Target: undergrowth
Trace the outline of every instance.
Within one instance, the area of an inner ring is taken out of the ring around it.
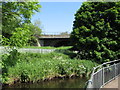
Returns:
[[[36,53],[20,53],[15,50],[11,52],[9,53],[11,54],[6,54],[2,55],[2,68],[3,72],[2,82],[5,83],[10,83],[16,81],[14,80],[19,80],[21,82],[35,82],[39,80],[45,80],[47,78],[51,78],[57,76],[61,77],[63,76],[67,76],[69,77],[73,75],[80,76],[82,75],[87,76],[88,72],[89,74],[90,72],[95,65],[97,65],[96,63],[91,61],[87,60],[72,59],[69,56],[69,55],[62,53],[54,52],[46,54]]]

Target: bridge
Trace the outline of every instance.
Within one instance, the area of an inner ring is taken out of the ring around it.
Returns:
[[[40,46],[52,46],[56,47],[61,46],[70,46],[70,34],[62,35],[57,35],[51,34],[53,35],[43,35],[39,36],[39,40]]]
[[[38,38],[44,39],[47,38],[45,39],[52,38],[60,38],[58,39],[63,38],[70,38],[70,35],[68,34],[66,35],[42,35]]]
[[[116,90],[117,89],[118,90],[119,89],[120,90],[120,59],[118,60],[116,60],[104,63],[103,64],[93,68],[93,73],[92,71],[91,77],[89,81],[86,83],[88,84],[86,89],[89,90],[89,89],[92,90],[90,89],[97,90],[101,90],[105,88],[114,88]]]

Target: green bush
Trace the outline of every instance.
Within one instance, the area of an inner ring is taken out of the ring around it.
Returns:
[[[71,34],[72,43],[74,47],[78,52],[79,50],[79,54],[78,56],[80,59],[95,60],[102,63],[108,61],[118,59],[120,55],[120,49],[119,51],[120,45],[120,31],[118,27],[120,26],[120,19],[119,21],[120,13],[120,9],[119,11],[120,6],[120,2],[86,2],[82,4],[82,5],[75,15],[75,20],[73,26],[73,30]]]

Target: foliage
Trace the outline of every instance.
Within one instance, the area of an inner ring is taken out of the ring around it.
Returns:
[[[119,31],[120,25],[120,2],[86,2],[82,4],[82,5],[75,15],[75,19],[73,27],[73,30],[71,34],[71,38],[73,42],[72,41],[74,48],[75,49],[80,52],[79,53],[78,57],[81,59],[96,60],[101,62],[105,62],[106,61],[118,59],[120,55],[120,49],[119,51],[120,45],[120,29]]]
[[[16,28],[16,30],[13,34],[12,32],[12,37],[11,35],[9,42],[10,40],[10,46],[15,46],[19,47],[26,46],[28,41],[30,38],[31,34],[29,30],[30,27],[26,25],[24,25],[24,28]]]
[[[30,43],[30,45],[34,45],[35,44],[40,42],[38,42],[39,40],[38,39],[41,34],[42,31],[39,26],[40,26],[40,22],[39,21],[35,21],[35,24],[30,23],[29,26],[30,28],[29,29],[31,33],[31,40],[29,41]],[[37,46],[39,46],[38,44]]]
[[[20,80],[20,82],[35,82],[39,80],[43,80],[52,78],[56,76],[57,77],[69,76],[70,77],[72,75],[76,75],[78,76],[86,74],[91,71],[92,67],[93,67],[97,64],[91,61],[84,60],[70,59],[69,56],[66,55],[61,53],[57,53],[53,52],[53,53],[44,54],[36,53],[20,53],[16,55],[18,57],[11,57],[13,53],[12,53],[9,55],[6,54],[2,56],[3,58],[3,66],[4,66],[7,68],[2,70],[6,71],[5,70],[7,69],[7,73],[6,78],[4,78],[5,74],[3,74],[3,83],[10,83],[12,80],[12,82],[17,79],[18,80]],[[12,62],[11,58],[15,59],[16,62]],[[9,78],[6,80],[4,79]],[[8,61],[10,62],[5,62]]]
[[[23,45],[27,44],[28,38],[31,39],[30,35],[32,34],[28,32],[31,32],[27,30],[29,30],[28,25],[29,27],[31,17],[36,11],[38,12],[40,7],[41,7],[38,2],[2,2],[2,27],[3,43],[4,41],[3,45],[10,45],[15,46],[13,45],[18,46],[25,46]],[[8,43],[9,41],[10,43],[10,44]]]
[[[66,31],[67,32],[61,32],[60,35],[68,35],[70,34]]]
[[[1,61],[0,64],[2,64],[2,82],[4,82],[8,81],[9,77],[8,76],[8,69],[9,67],[13,67],[16,63],[18,60],[19,53],[18,52],[16,49],[13,49],[13,50],[9,52],[9,56],[8,54],[1,55],[1,59],[0,57]]]

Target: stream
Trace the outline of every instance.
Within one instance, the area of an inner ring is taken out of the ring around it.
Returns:
[[[6,86],[3,88],[84,88],[85,86],[85,84],[87,80],[86,78],[73,78],[69,79],[65,78],[67,79],[56,79],[49,81],[45,81],[37,83],[27,83],[29,84],[25,83],[17,83],[10,86]]]

